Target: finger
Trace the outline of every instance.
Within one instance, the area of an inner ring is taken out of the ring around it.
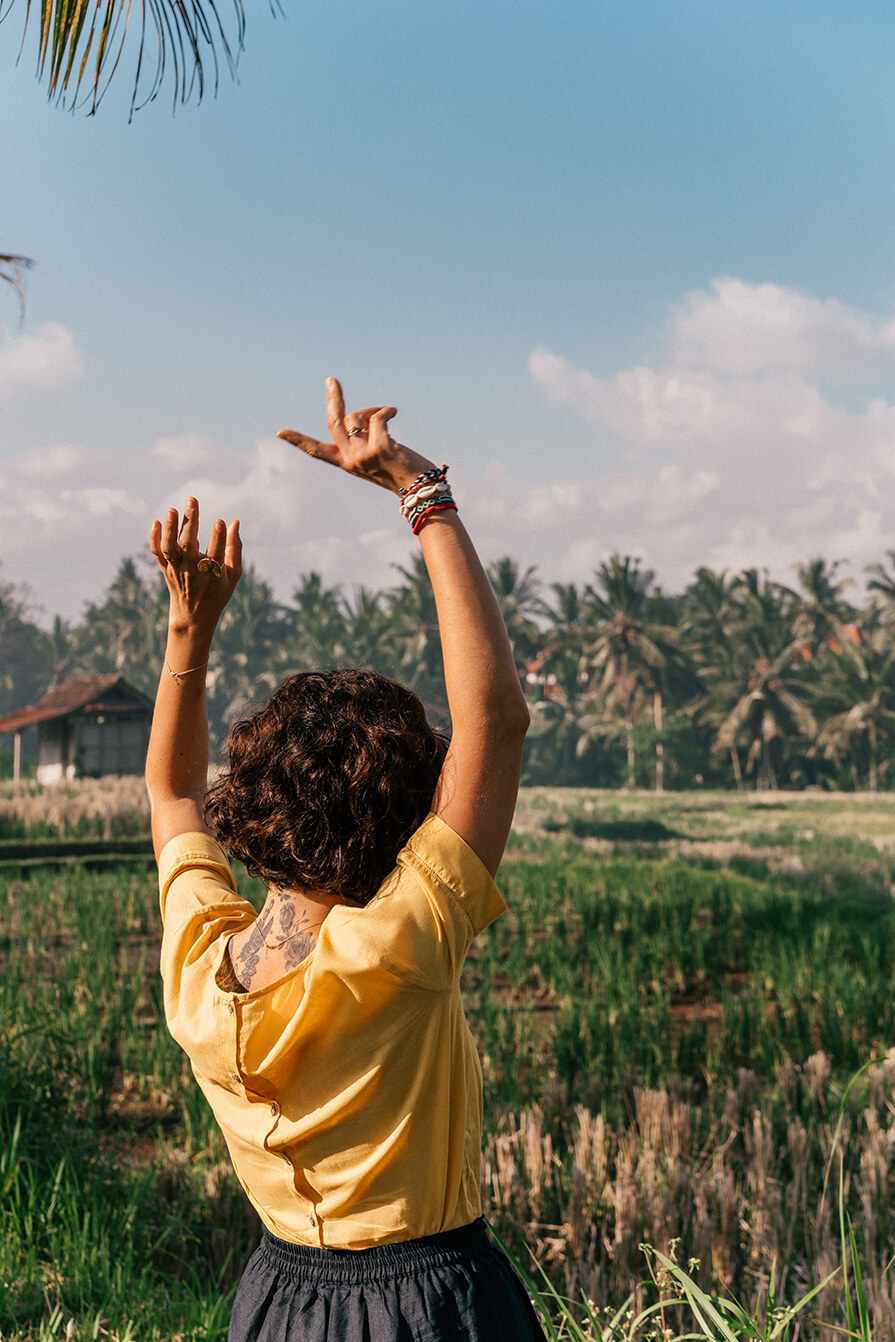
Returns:
[[[186,500],[179,538],[180,547],[185,553],[192,554],[198,553],[198,537],[199,515],[198,501],[191,497]]]
[[[333,442],[322,442],[316,439],[298,432],[289,430],[280,430],[277,436],[297,447],[307,455],[334,464],[338,464],[339,447]]]
[[[389,421],[397,415],[397,408],[393,406],[387,406],[379,408],[372,412],[369,422],[368,433],[371,446],[378,447],[384,446],[389,437],[388,426]]]
[[[327,424],[337,445],[343,448],[347,445],[348,440],[344,421],[345,417],[345,409],[344,398],[341,386],[336,378],[328,378],[326,382],[327,400]]]
[[[355,416],[362,420],[365,424],[369,422],[372,417],[385,409],[392,409],[394,408],[379,405],[364,408],[351,413]]]
[[[181,557],[181,553],[177,538],[178,524],[178,511],[171,507],[166,513],[165,520],[161,530],[161,553],[168,564],[176,565]]]
[[[392,407],[371,406],[346,414],[344,422],[349,433],[352,428],[357,428],[364,434],[368,433],[370,425],[374,417],[385,411],[391,411],[390,417],[397,413],[396,409]]]
[[[166,568],[166,562],[162,552],[162,525],[158,520],[154,520],[151,527],[149,541],[149,549],[156,561],[163,570]]]
[[[226,569],[234,581],[238,581],[242,571],[242,544],[239,530],[240,524],[238,519],[231,522],[226,534],[226,541],[224,563]]]
[[[222,519],[217,519],[213,524],[206,551],[207,557],[218,564],[223,564],[225,552],[227,527]]]
[[[349,438],[364,434],[366,434],[367,429],[368,417],[364,416],[363,412],[351,412],[345,415],[344,423],[347,434]]]

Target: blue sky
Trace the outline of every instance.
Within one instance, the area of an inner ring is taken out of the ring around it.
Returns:
[[[0,304],[0,579],[29,582],[43,617],[76,614],[142,541],[156,511],[193,488],[208,509],[242,516],[248,554],[285,596],[300,572],[316,568],[332,581],[386,585],[412,548],[388,497],[293,458],[272,437],[280,426],[322,432],[322,378],[337,372],[354,404],[394,400],[402,438],[450,464],[464,514],[488,559],[509,552],[551,579],[584,580],[612,549],[642,556],[668,588],[679,587],[698,564],[732,568],[755,563],[791,580],[793,562],[822,553],[860,568],[892,545],[888,497],[895,473],[895,80],[895,14],[886,3],[642,1],[561,4],[285,3],[284,17],[253,6],[237,85],[223,77],[218,98],[176,110],[164,93],[127,123],[133,53],[127,49],[108,97],[94,118],[49,106],[33,75],[34,34],[16,66],[23,10],[0,24],[0,114],[4,128],[0,198],[0,247],[36,257],[23,327],[11,292]]]

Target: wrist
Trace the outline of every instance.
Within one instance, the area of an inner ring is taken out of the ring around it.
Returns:
[[[435,464],[421,454],[392,440],[397,455],[390,464],[388,488],[397,495],[407,488],[422,474],[434,468]]]
[[[189,625],[180,626],[170,625],[168,631],[165,654],[166,659],[170,667],[175,670],[183,666],[193,666],[208,661],[212,644],[213,631],[201,630]]]
[[[193,643],[197,646],[203,643],[210,648],[217,627],[218,619],[216,618],[211,622],[197,619],[195,615],[179,615],[172,611],[169,615],[167,630],[168,641],[174,640]]]

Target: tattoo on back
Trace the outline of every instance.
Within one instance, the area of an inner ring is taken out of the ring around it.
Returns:
[[[266,905],[254,926],[250,936],[238,957],[237,972],[244,983],[250,987],[264,948],[264,944],[271,930],[274,920],[274,909]]]
[[[316,947],[316,937],[312,931],[304,931],[310,920],[306,910],[298,911],[292,899],[284,892],[272,891],[243,946],[234,957],[231,953],[232,942],[228,943],[228,954],[217,976],[218,986],[225,991],[251,992],[260,962],[266,951],[273,952],[275,958],[268,963],[283,973],[289,972],[307,958]]]
[[[227,953],[217,975],[217,983],[219,988],[226,992],[244,992],[248,990],[237,974],[231,956],[230,943],[228,943]]]
[[[291,970],[303,960],[314,950],[316,943],[312,933],[298,934],[284,949],[284,961],[286,970]]]

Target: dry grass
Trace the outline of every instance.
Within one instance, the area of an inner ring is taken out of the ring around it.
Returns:
[[[149,833],[149,807],[143,778],[134,776],[112,776],[99,779],[81,779],[47,788],[34,781],[0,783],[0,836],[31,838],[86,836],[109,839],[140,832]]]
[[[571,1298],[589,1297],[599,1308],[616,1305],[634,1291],[633,1306],[639,1310],[649,1301],[650,1287],[642,1246],[645,1242],[673,1256],[675,1240],[699,1263],[694,1275],[705,1290],[743,1294],[743,1281],[751,1283],[751,1298],[742,1302],[761,1319],[772,1271],[776,1272],[776,1299],[796,1300],[841,1263],[837,1194],[840,1157],[845,1159],[847,1197],[861,1208],[855,1223],[874,1340],[895,1339],[895,1217],[892,1210],[895,1191],[895,1049],[868,1073],[855,1108],[849,1110],[837,1135],[836,1118],[841,1096],[831,1082],[829,1059],[821,1053],[779,1076],[781,1106],[761,1098],[754,1074],[744,1071],[716,1105],[710,1093],[701,1107],[672,1084],[665,1090],[634,1089],[630,1121],[614,1128],[582,1105],[565,1117],[538,1107],[510,1116],[503,1131],[487,1140],[483,1158],[483,1191],[499,1232],[526,1257],[519,1228],[561,1291]],[[828,1342],[842,1337],[842,1274],[821,1292],[800,1321],[798,1336]],[[831,1175],[826,1186],[815,1178],[819,1156]]]

